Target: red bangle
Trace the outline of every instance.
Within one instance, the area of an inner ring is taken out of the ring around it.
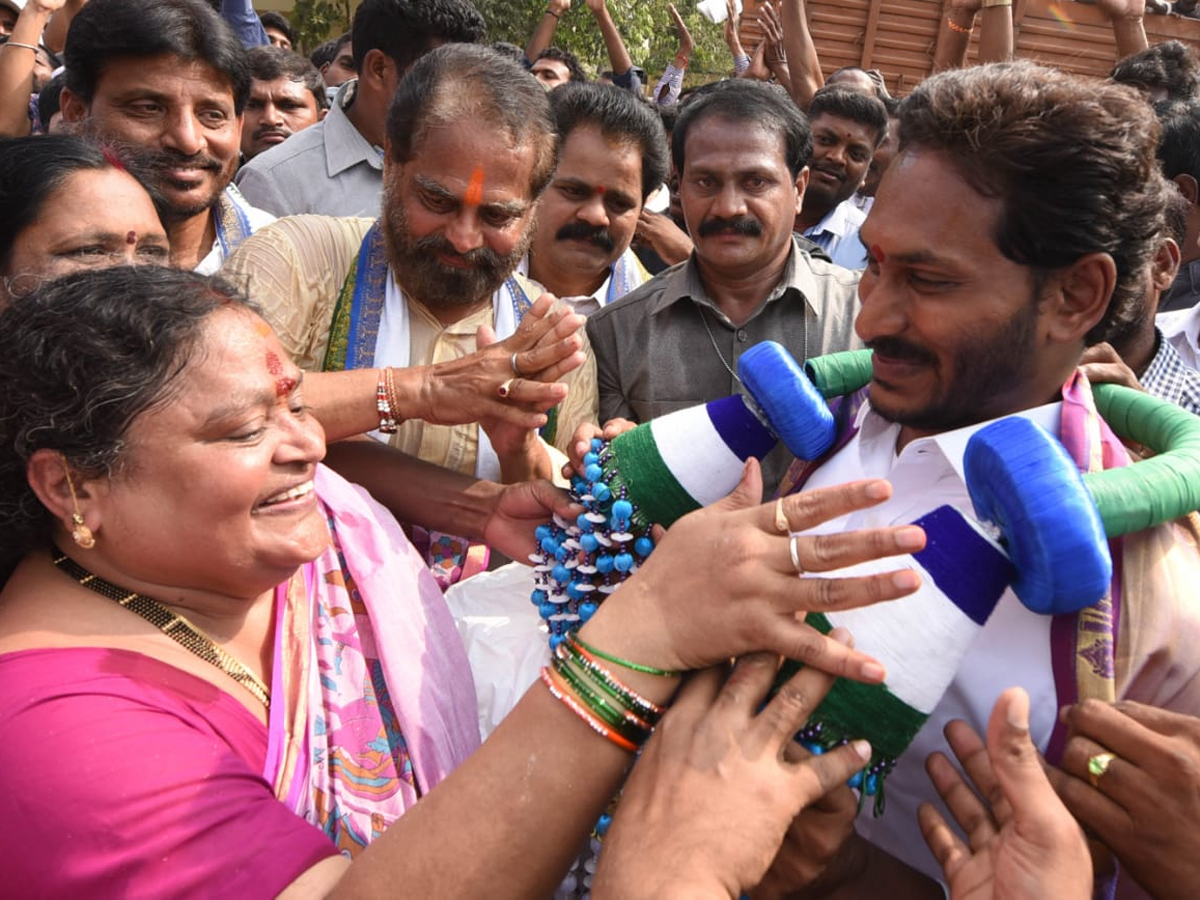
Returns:
[[[689,65],[690,59],[686,55],[676,53],[675,60],[682,60],[682,65],[675,67],[680,69],[685,68]]]
[[[946,23],[950,30],[956,33],[969,35],[972,31],[972,27],[963,27],[954,22],[947,16]]]

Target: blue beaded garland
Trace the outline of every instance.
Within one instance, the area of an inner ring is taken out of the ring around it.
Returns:
[[[649,537],[643,536],[636,539],[634,543],[634,551],[641,557],[648,557],[654,548],[653,542]]]
[[[628,553],[622,552],[616,556],[614,563],[617,570],[621,572],[628,572],[632,569],[634,562],[632,555]]]

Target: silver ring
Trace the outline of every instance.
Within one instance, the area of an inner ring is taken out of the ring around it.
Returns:
[[[796,571],[799,575],[803,575],[805,571],[800,561],[798,547],[798,542],[800,535],[794,534],[789,538],[789,549],[792,563]]]
[[[524,373],[520,370],[517,362],[518,354],[517,352],[513,352],[510,357],[510,366],[515,376],[519,377],[524,377]]]

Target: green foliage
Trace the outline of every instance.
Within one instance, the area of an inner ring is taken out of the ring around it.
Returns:
[[[337,36],[349,30],[352,18],[351,0],[295,0],[294,10],[289,16],[300,52],[307,54],[329,38]]]
[[[678,42],[666,0],[608,0],[608,7],[635,64],[644,68],[651,88],[678,50]],[[679,0],[677,7],[691,34],[695,45],[688,72],[688,83],[700,83],[731,74],[733,61],[723,40],[721,26],[713,24],[696,11],[693,0]],[[562,15],[552,43],[573,52],[593,74],[611,68],[603,41],[593,15],[582,0],[574,0],[570,9]],[[489,26],[489,41],[510,41],[524,49],[546,9],[544,0],[474,0]]]

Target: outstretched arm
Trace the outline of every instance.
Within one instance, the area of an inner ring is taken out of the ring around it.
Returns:
[[[43,34],[42,41],[45,47],[56,54],[61,54],[65,47],[67,34],[71,23],[76,14],[86,5],[87,0],[66,0],[62,7],[52,17]]]
[[[655,103],[661,106],[668,106],[677,102],[681,93],[684,75],[690,60],[694,45],[691,34],[674,4],[668,3],[668,8],[679,42],[679,48],[671,64],[667,66],[666,70],[655,87],[652,97]]]
[[[525,50],[525,59],[529,65],[537,60],[539,54],[552,44],[554,36],[560,17],[570,9],[570,0],[549,0],[547,7],[534,32]]]
[[[633,70],[633,62],[607,7],[605,0],[586,0],[588,6],[595,18],[606,46],[616,83],[639,94],[642,86]]]
[[[0,47],[0,137],[21,137],[30,134],[29,105],[33,87],[33,75],[36,51],[44,30],[53,13],[62,7],[64,0],[30,0],[20,13],[8,42]]]
[[[1097,6],[1109,19],[1112,25],[1115,40],[1118,60],[1148,48],[1149,44],[1144,28],[1145,0],[1098,0]]]
[[[779,12],[783,37],[783,47],[788,60],[790,75],[790,92],[793,99],[802,109],[807,110],[813,96],[824,84],[819,59],[809,25],[805,0],[781,0]]]

